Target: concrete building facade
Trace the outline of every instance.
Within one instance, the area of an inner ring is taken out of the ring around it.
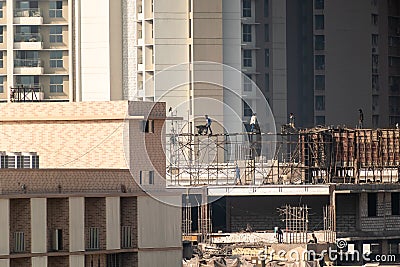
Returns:
[[[117,101],[107,102],[58,103],[8,103],[1,106],[3,135],[7,138],[0,143],[4,151],[35,151],[39,161],[39,170],[24,169],[23,165],[12,168],[7,164],[13,155],[24,157],[24,153],[3,153],[0,160],[2,176],[0,199],[2,218],[1,234],[5,241],[1,243],[0,266],[107,266],[155,266],[159,265],[176,266],[181,263],[181,208],[164,204],[146,194],[142,189],[159,191],[165,187],[165,158],[161,141],[165,116],[165,104],[161,103]],[[168,196],[180,200],[180,196]]]

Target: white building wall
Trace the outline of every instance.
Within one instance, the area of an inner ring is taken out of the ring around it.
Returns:
[[[241,20],[241,0],[222,0],[223,15],[223,63],[233,68],[224,67],[224,84],[226,89],[224,89],[224,103],[227,103],[224,107],[224,120],[223,122],[227,132],[233,133],[238,132],[243,132],[241,121],[243,116],[241,99],[242,91],[242,85],[243,83],[240,71],[242,58],[241,57],[241,41],[242,37],[241,30],[242,25]]]
[[[9,240],[10,234],[9,236],[10,208],[10,203],[9,199],[1,199],[0,202],[0,215],[1,213],[0,220],[0,241],[1,239],[0,246],[0,255],[8,255],[10,251],[9,244]],[[5,266],[9,266],[7,265],[1,265],[6,263],[0,261],[0,267]]]
[[[271,9],[272,7],[272,50],[270,54],[272,57],[272,79],[273,101],[273,112],[277,129],[280,129],[280,126],[287,123],[287,76],[286,43],[286,1],[276,0],[272,0]]]
[[[137,198],[138,220],[138,248],[181,248],[181,209],[178,207],[168,205],[160,202],[152,197],[144,196],[140,196]],[[181,197],[172,197],[167,203],[178,203],[177,199]],[[163,198],[167,200],[167,197]]]
[[[31,243],[31,249],[32,253],[46,253],[47,251],[47,198],[32,198],[30,204],[31,202],[31,234],[32,238]],[[41,262],[41,258],[37,260]],[[38,264],[33,266],[39,266]]]
[[[110,250],[113,249],[120,249],[121,240],[120,221],[120,197],[107,197],[106,200],[106,249]]]
[[[32,267],[47,267],[48,265],[47,256],[44,256],[40,257],[34,257],[30,258],[32,259]]]
[[[182,264],[182,252],[183,251],[180,250],[176,251],[158,251],[154,252],[150,251],[139,251],[138,254],[138,266],[181,266]]]
[[[10,265],[10,260],[8,259],[0,259],[0,267],[9,267]]]
[[[69,229],[70,245],[69,252],[85,251],[84,242],[84,197],[69,197]],[[71,265],[74,266],[76,265]]]
[[[83,255],[70,255],[69,258],[69,266],[78,267],[84,267],[85,265],[85,256]]]
[[[111,100],[110,81],[111,76],[110,69],[110,18],[109,14],[110,0],[80,0],[80,12],[81,16],[80,21],[81,22],[80,29],[80,53],[81,75],[82,97],[82,101],[107,101]]]
[[[123,20],[123,96],[124,100],[133,100],[137,92],[137,77],[136,73],[137,69],[137,51],[134,46],[135,43],[136,45],[137,39],[136,33],[137,29],[135,20],[136,14],[136,0],[122,0]]]

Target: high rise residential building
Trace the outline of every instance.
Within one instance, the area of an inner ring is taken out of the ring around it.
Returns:
[[[359,109],[363,109],[364,117],[364,127],[394,127],[399,121],[399,79],[400,71],[398,61],[399,55],[400,21],[398,17],[400,13],[399,1],[390,0],[380,1],[350,1],[312,0],[308,1],[288,1],[287,18],[288,25],[287,29],[288,73],[288,112],[293,112],[297,114],[297,121],[300,126],[325,125],[343,125],[354,128],[358,123]]]
[[[0,101],[21,100],[68,101],[106,100],[119,100],[123,98],[122,81],[122,14],[120,1],[74,1],[70,0],[50,1],[5,0],[0,2],[0,97]],[[16,89],[22,87],[26,89]]]

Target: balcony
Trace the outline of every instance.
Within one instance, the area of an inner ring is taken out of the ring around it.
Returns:
[[[32,84],[34,85],[17,85],[17,87],[15,87],[11,88],[10,94],[10,98],[11,102],[25,102],[40,101],[44,99],[44,94],[41,89],[41,86],[37,84]]]
[[[43,19],[41,11],[39,8],[22,8],[20,9],[15,9],[14,14],[14,24],[39,25],[43,24]]]
[[[16,33],[14,40],[14,49],[31,50],[41,50],[43,47],[42,37],[41,34],[37,33]]]
[[[14,62],[14,72],[15,74],[28,75],[42,75],[44,72],[44,70],[42,62],[40,59],[15,59]]]

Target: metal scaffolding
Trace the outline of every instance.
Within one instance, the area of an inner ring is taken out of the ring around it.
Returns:
[[[234,185],[237,177],[236,164],[240,170],[240,179],[242,183],[250,185],[275,184],[315,184],[338,183],[383,182],[399,182],[400,160],[400,131],[396,129],[383,129],[373,130],[369,129],[321,128],[313,128],[303,130],[282,132],[278,134],[260,133],[243,133],[204,135],[185,133],[178,134],[174,133],[168,135],[167,142],[167,153],[169,161],[167,165],[167,184],[175,186],[228,185]]]

